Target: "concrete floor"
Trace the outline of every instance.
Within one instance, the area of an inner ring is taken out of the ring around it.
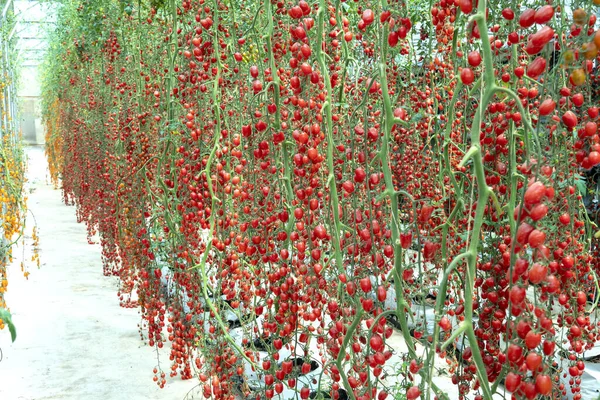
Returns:
[[[9,270],[7,301],[12,313],[18,336],[15,343],[11,344],[7,328],[0,332],[0,400],[84,399],[123,400],[150,399],[184,399],[189,391],[196,385],[196,381],[183,381],[179,378],[168,379],[164,389],[159,389],[152,379],[152,370],[157,364],[157,354],[154,349],[142,344],[137,326],[140,320],[138,310],[121,308],[116,294],[118,289],[117,279],[103,276],[99,245],[88,245],[85,226],[76,222],[75,208],[65,206],[61,200],[61,192],[47,182],[45,158],[41,146],[26,149],[30,159],[27,189],[29,199],[28,204],[37,222],[40,238],[41,269],[37,269],[30,260],[32,217],[28,216],[27,236],[25,242],[25,258],[31,274],[26,281],[19,268],[23,246],[16,249],[17,258]],[[168,377],[169,364],[167,352],[161,353],[161,364]]]

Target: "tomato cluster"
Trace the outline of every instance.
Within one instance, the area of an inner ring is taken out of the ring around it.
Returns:
[[[54,49],[46,63],[44,116],[48,127],[48,157],[54,179],[60,176],[65,202],[77,206],[78,219],[87,223],[90,238],[99,233],[106,274],[120,277],[122,305],[141,308],[140,334],[150,346],[170,345],[170,371],[155,368],[155,382],[164,387],[167,374],[200,379],[205,398],[232,398],[238,391],[251,398],[281,398],[291,391],[304,400],[315,393],[308,377],[313,360],[324,370],[323,389],[335,397],[366,399],[447,397],[432,381],[435,359],[446,357],[460,397],[490,398],[502,380],[513,398],[557,398],[569,391],[578,399],[585,351],[595,345],[599,333],[593,315],[597,301],[598,245],[594,237],[597,221],[586,205],[599,163],[597,37],[594,3],[573,11],[535,1],[520,9],[502,1],[440,0],[431,4],[417,0],[339,1],[316,0],[120,2],[82,0],[68,2],[61,11]],[[389,385],[395,355],[409,363],[404,385]],[[413,312],[433,301],[435,324],[413,323]],[[388,345],[396,324],[408,347],[405,355]],[[557,357],[568,358],[570,380],[555,366]],[[447,348],[460,349],[460,362],[448,356]]]
[[[0,65],[2,73],[0,77],[0,331],[7,326],[10,330],[14,341],[16,334],[5,299],[5,294],[8,290],[8,267],[13,261],[13,251],[16,244],[22,238],[25,227],[25,218],[27,209],[24,191],[25,173],[25,163],[22,139],[18,131],[17,120],[17,101],[15,88],[18,77],[14,58],[16,53],[14,49],[14,42],[8,41],[0,48]],[[14,22],[10,21],[10,14],[4,13],[0,19],[0,33],[4,38],[14,26]],[[21,270],[25,277],[30,276],[24,259],[21,264]],[[33,254],[33,260],[39,266],[38,254]],[[34,247],[37,243],[37,236],[34,228]]]

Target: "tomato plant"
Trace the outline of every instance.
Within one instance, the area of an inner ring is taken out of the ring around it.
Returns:
[[[16,85],[18,78],[18,64],[16,59],[15,42],[10,36],[10,32],[15,26],[14,16],[8,7],[4,7],[3,12],[0,16],[0,39],[2,43],[0,50],[0,179],[0,331],[8,326],[13,342],[16,337],[16,331],[5,298],[5,294],[8,290],[8,267],[13,261],[13,250],[18,241],[24,237],[26,207],[26,198],[24,192],[25,170],[25,162],[22,142],[17,123],[17,110]],[[21,262],[21,270],[26,278],[30,275],[24,261]],[[37,243],[37,234],[35,228],[33,230],[34,248]],[[33,254],[32,259],[39,266],[39,259],[37,254]]]
[[[164,387],[167,375],[199,379],[205,398],[233,398],[238,391],[252,398],[279,398],[293,392],[302,399],[321,392],[305,379],[314,360],[324,372],[331,397],[368,398],[448,398],[433,382],[435,359],[446,358],[448,349],[464,342],[460,363],[446,359],[460,397],[491,398],[502,380],[513,398],[558,398],[568,391],[580,399],[578,380],[565,387],[554,364],[557,346],[569,352],[569,367],[575,366],[599,336],[593,318],[598,298],[597,220],[589,200],[596,184],[600,145],[597,129],[598,76],[596,6],[588,1],[575,14],[569,5],[532,1],[523,9],[508,1],[286,0],[270,1],[218,0],[109,1],[65,0],[45,66],[44,115],[48,130],[48,157],[54,179],[61,184],[65,202],[76,205],[78,219],[100,235],[105,273],[120,277],[122,306],[141,308],[140,334],[149,346],[171,346],[169,370],[157,365],[154,380]],[[416,383],[387,387],[383,375],[397,349],[389,346],[395,323],[406,344],[407,379]],[[415,314],[430,301],[435,322],[413,323]]]

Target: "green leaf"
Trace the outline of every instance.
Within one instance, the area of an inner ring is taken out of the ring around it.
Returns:
[[[11,314],[6,309],[0,308],[0,317],[8,327],[11,335],[12,343],[16,340],[17,333],[16,335],[16,329],[12,321]]]
[[[587,188],[586,181],[585,177],[578,174],[574,175],[575,180],[575,184],[578,189],[579,193],[584,197],[587,193]]]
[[[422,112],[420,112],[418,113],[413,115],[410,120],[410,123],[416,123],[420,121],[424,116]]]

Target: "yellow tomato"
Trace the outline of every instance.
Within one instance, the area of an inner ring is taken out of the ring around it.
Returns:
[[[583,9],[579,8],[573,11],[573,20],[576,24],[581,25],[585,24],[587,21],[587,14]]]
[[[573,51],[571,50],[567,50],[564,54],[564,60],[565,64],[570,64],[575,60],[575,56]]]
[[[573,71],[570,76],[571,81],[575,86],[579,86],[585,83],[586,78],[585,73],[586,72],[582,69],[580,68]]]
[[[585,43],[582,47],[581,51],[584,56],[587,60],[591,60],[595,58],[598,54],[598,49],[594,42],[589,42],[591,43]]]

